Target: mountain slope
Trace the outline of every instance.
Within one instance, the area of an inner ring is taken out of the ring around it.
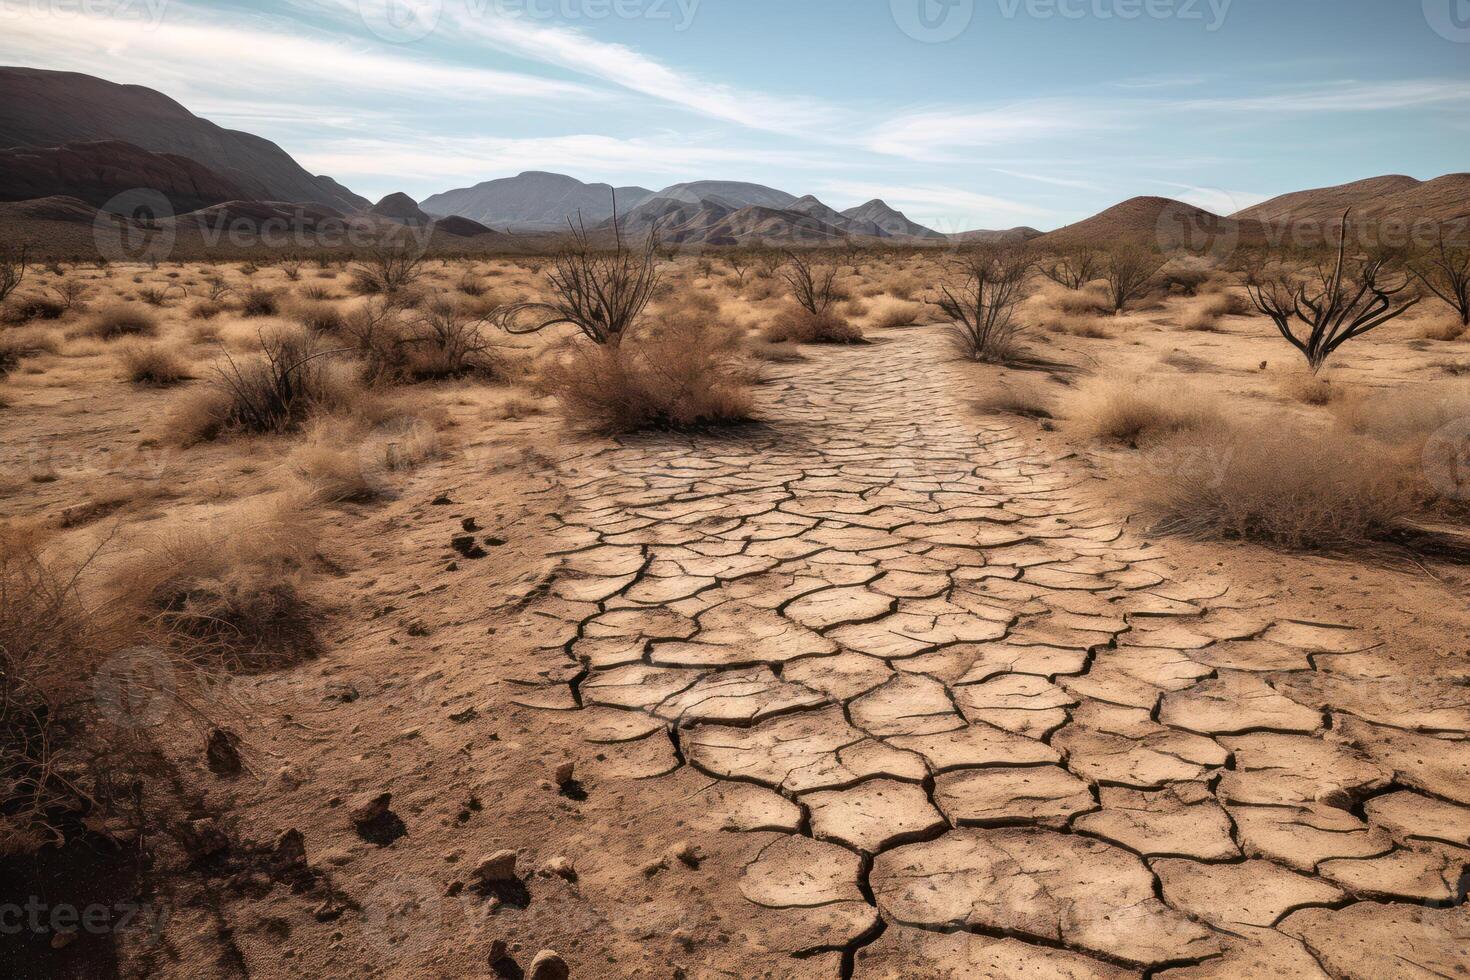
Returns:
[[[410,196],[401,192],[396,192],[386,196],[370,209],[368,213],[406,224],[421,225],[429,223],[431,219]]]
[[[969,243],[1000,244],[1023,243],[1042,236],[1043,232],[1028,226],[1020,226],[1003,230],[975,230],[955,234],[948,236],[952,241]]]
[[[191,159],[171,154],[157,154],[122,141],[97,141],[49,147],[17,147],[0,150],[0,200],[17,201],[58,196],[74,198],[101,209],[121,193],[147,187],[162,194],[177,214],[247,196],[242,188]]]
[[[690,203],[707,200],[712,200],[731,208],[758,207],[784,209],[797,202],[796,196],[780,190],[757,184],[733,181],[699,181],[672,185],[658,192],[658,197],[675,199]]]
[[[801,246],[838,244],[848,236],[844,231],[800,211],[754,206],[732,207],[713,197],[693,202],[658,196],[620,218],[619,226],[625,235],[641,237],[657,224],[660,241],[687,246]],[[613,224],[610,220],[598,228],[600,232],[611,233]]]
[[[1243,210],[1231,216],[1236,219],[1251,219],[1274,223],[1305,221],[1336,221],[1349,207],[1358,210],[1382,198],[1419,187],[1421,182],[1405,175],[1388,175],[1327,187],[1288,193]]]
[[[1100,247],[1123,243],[1149,246],[1203,249],[1238,244],[1264,244],[1264,229],[1259,221],[1225,218],[1178,200],[1156,197],[1136,197],[1123,202],[1085,220],[1041,236],[1035,241],[1042,246],[1088,245]]]
[[[614,192],[619,212],[627,213],[654,196],[654,192],[640,187],[615,188],[606,184],[587,184],[565,175],[529,170],[515,177],[492,180],[430,196],[420,204],[424,211],[433,216],[460,216],[488,225],[514,231],[565,231],[568,222],[579,216],[590,227],[611,218]]]
[[[874,222],[850,218],[825,204],[813,196],[809,195],[795,202],[787,209],[809,215],[824,223],[854,236],[881,238],[891,237],[888,232]]]
[[[840,212],[843,216],[851,220],[871,223],[881,228],[890,235],[939,240],[945,239],[944,235],[911,221],[902,213],[890,207],[884,201],[875,199],[863,205]]]
[[[3,66],[0,70],[0,147],[48,147],[71,143],[122,140],[151,152],[185,157],[207,168],[256,199],[319,204],[346,211],[366,208],[370,203],[329,179],[311,175],[274,143],[251,134],[225,129],[192,113],[178,103],[155,90],[135,85],[121,85],[85,74]]]

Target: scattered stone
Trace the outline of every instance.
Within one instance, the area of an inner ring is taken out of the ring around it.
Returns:
[[[705,857],[701,849],[687,841],[682,841],[675,844],[669,851],[669,858],[677,861],[687,867],[693,869],[698,869]]]
[[[559,856],[553,858],[544,865],[541,870],[542,875],[546,877],[558,877],[570,882],[575,882],[578,876],[572,861],[564,856]]]
[[[476,879],[485,884],[513,882],[518,880],[516,869],[518,858],[517,851],[505,849],[497,852],[480,860],[475,866],[474,873]]]
[[[569,967],[559,954],[551,950],[542,950],[534,956],[528,975],[528,980],[568,980],[570,973]]]
[[[239,751],[240,739],[233,731],[223,728],[215,728],[210,733],[206,747],[206,758],[209,769],[218,776],[231,777],[238,775],[243,769],[243,762]]]

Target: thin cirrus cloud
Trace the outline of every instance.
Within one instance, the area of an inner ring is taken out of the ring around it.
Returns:
[[[966,107],[933,109],[898,116],[871,130],[862,141],[871,152],[919,160],[933,159],[952,150],[998,147],[1116,129],[1121,124],[1119,114],[1111,107],[1079,101],[1051,100],[980,109]]]
[[[626,45],[597,40],[580,29],[532,21],[488,3],[443,5],[426,41],[440,39],[480,46],[582,76],[713,119],[760,131],[817,138],[821,132],[833,132],[847,114],[843,108],[809,98],[780,96],[714,82],[657,61]],[[348,20],[362,18],[358,0],[290,0],[297,8],[310,8]]]
[[[391,94],[479,99],[490,95],[573,101],[601,98],[599,90],[575,83],[536,78],[513,72],[458,66],[376,51],[365,45],[274,30],[242,23],[214,26],[192,19],[203,14],[186,7],[170,7],[168,16],[156,24],[107,16],[32,17],[15,23],[0,38],[0,56],[7,62],[97,73],[100,53],[105,56],[107,78],[212,94],[216,106],[238,99],[247,104],[263,95],[311,93],[329,101],[340,95]]]

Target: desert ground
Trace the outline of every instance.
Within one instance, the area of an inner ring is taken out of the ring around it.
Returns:
[[[196,262],[34,267],[10,301],[73,296],[0,327],[10,371],[0,384],[0,501],[8,588],[56,596],[33,674],[55,750],[34,811],[6,810],[3,875],[44,900],[38,927],[7,936],[12,976],[1021,978],[1447,977],[1470,975],[1470,638],[1463,500],[1428,463],[1427,442],[1470,414],[1470,344],[1445,306],[1430,302],[1345,346],[1313,377],[1223,264],[1184,260],[1113,315],[1097,284],[1072,291],[1033,274],[1024,282],[1014,356],[986,364],[959,355],[936,297],[956,250],[832,254],[838,343],[804,343],[792,320],[788,263],[672,253],[619,362],[565,325],[514,335],[482,317],[550,295],[547,258],[427,259],[393,302],[360,287],[350,262]],[[289,349],[313,387],[262,427],[232,408],[267,353]],[[621,384],[684,393],[691,381],[711,407],[640,414]],[[131,911],[100,929],[47,917],[60,906]],[[1220,513],[1195,519],[1203,483]]]

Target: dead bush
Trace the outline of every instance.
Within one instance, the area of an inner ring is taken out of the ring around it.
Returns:
[[[815,317],[819,317],[828,312],[832,305],[844,296],[836,281],[840,270],[838,264],[818,262],[812,256],[788,249],[784,254],[786,263],[781,274],[788,286],[791,297],[801,309]]]
[[[288,432],[298,428],[315,413],[345,408],[359,392],[342,368],[329,362],[331,351],[319,347],[304,331],[283,330],[259,335],[260,353],[238,362],[226,352],[210,385],[225,396],[222,400],[197,402],[196,409],[225,408],[219,431],[232,430],[255,434]]]
[[[1170,386],[1146,383],[1138,379],[1100,378],[1081,389],[1070,403],[1068,416],[1084,437],[1136,448],[1179,433],[1204,431],[1220,424],[1224,417],[1215,400],[1183,386]]]
[[[877,329],[888,329],[912,325],[919,322],[925,311],[925,304],[895,299],[883,298],[876,301],[869,315],[869,324]]]
[[[0,246],[0,304],[3,304],[25,279],[29,268],[29,254],[26,246],[6,246]]]
[[[57,320],[65,314],[67,308],[61,302],[40,296],[26,296],[12,302],[0,309],[0,322],[12,325],[19,325],[38,320]]]
[[[318,654],[321,647],[318,632],[320,613],[304,588],[306,575],[317,549],[318,525],[296,505],[273,499],[253,503],[200,526],[183,527],[161,535],[117,574],[117,588],[147,612],[151,627],[161,643],[229,671],[248,671],[289,664]]]
[[[306,301],[296,304],[292,312],[293,318],[305,328],[315,334],[333,334],[341,331],[344,319],[341,310],[330,302]]]
[[[618,346],[579,344],[565,359],[546,369],[544,388],[558,400],[563,415],[576,426],[603,433],[630,432],[649,429],[670,430],[700,429],[749,421],[753,410],[749,374],[706,329],[687,327],[655,337],[641,333]]]
[[[1140,246],[1123,244],[1108,251],[1101,264],[1101,276],[1106,280],[1110,311],[1121,314],[1129,302],[1143,295],[1164,263],[1164,258]]]
[[[110,340],[122,337],[155,336],[158,330],[158,321],[152,314],[138,307],[124,304],[115,304],[96,311],[83,328],[84,334],[103,340]]]
[[[393,494],[394,478],[445,454],[447,447],[439,430],[446,424],[442,412],[421,402],[369,396],[352,417],[321,417],[311,424],[302,443],[292,453],[292,464],[310,486],[313,498],[326,503],[367,502]]]
[[[1285,398],[1298,403],[1315,406],[1324,406],[1330,403],[1341,394],[1341,390],[1329,379],[1306,372],[1290,372],[1282,375],[1278,381],[1278,387]]]
[[[1467,327],[1460,322],[1457,315],[1445,315],[1432,318],[1419,325],[1418,334],[1423,339],[1445,342],[1452,342],[1467,334]]]
[[[1246,285],[1256,309],[1273,321],[1281,335],[1303,355],[1311,372],[1320,371],[1330,356],[1345,343],[1403,315],[1421,301],[1420,297],[1408,295],[1411,280],[1407,274],[1396,278],[1391,271],[1391,256],[1382,253],[1349,259],[1346,253],[1348,215],[1344,214],[1335,265],[1320,264],[1313,273],[1302,277],[1284,268],[1271,271],[1256,269],[1248,274]]]
[[[781,310],[762,331],[763,338],[770,343],[790,342],[808,344],[849,344],[863,342],[862,330],[829,310],[819,315],[799,307],[788,307]]]
[[[485,336],[488,318],[470,312],[466,307],[452,300],[442,298],[432,302],[407,325],[407,329],[399,338],[402,372],[411,380],[439,379],[475,375],[490,376],[496,373],[498,361],[494,347]]]
[[[1322,433],[1276,419],[1262,426],[1214,426],[1170,447],[1178,451],[1170,465],[1159,467],[1146,480],[1144,497],[1160,531],[1204,538],[1248,540],[1291,549],[1334,550],[1352,548],[1391,537],[1416,507],[1400,462],[1382,447],[1365,438],[1350,436],[1322,437]]]
[[[1068,290],[1081,290],[1098,276],[1099,268],[1099,260],[1096,252],[1090,249],[1080,248],[1072,250],[1041,260],[1037,266],[1042,275]]]
[[[189,378],[189,367],[174,349],[155,343],[130,343],[119,349],[118,356],[126,378],[134,384],[157,387],[171,386]]]
[[[275,291],[257,287],[252,287],[240,295],[240,310],[242,317],[256,317],[275,316],[279,311],[279,300]]]
[[[1023,327],[1015,314],[1033,261],[1023,249],[997,247],[971,251],[957,266],[957,281],[939,285],[939,296],[933,302],[951,323],[951,341],[961,356],[973,361],[992,363],[1010,363],[1021,355],[1018,339]]]
[[[350,270],[353,290],[362,295],[380,295],[395,296],[407,290],[422,277],[423,251],[407,243],[393,243],[371,250],[367,258]]]

